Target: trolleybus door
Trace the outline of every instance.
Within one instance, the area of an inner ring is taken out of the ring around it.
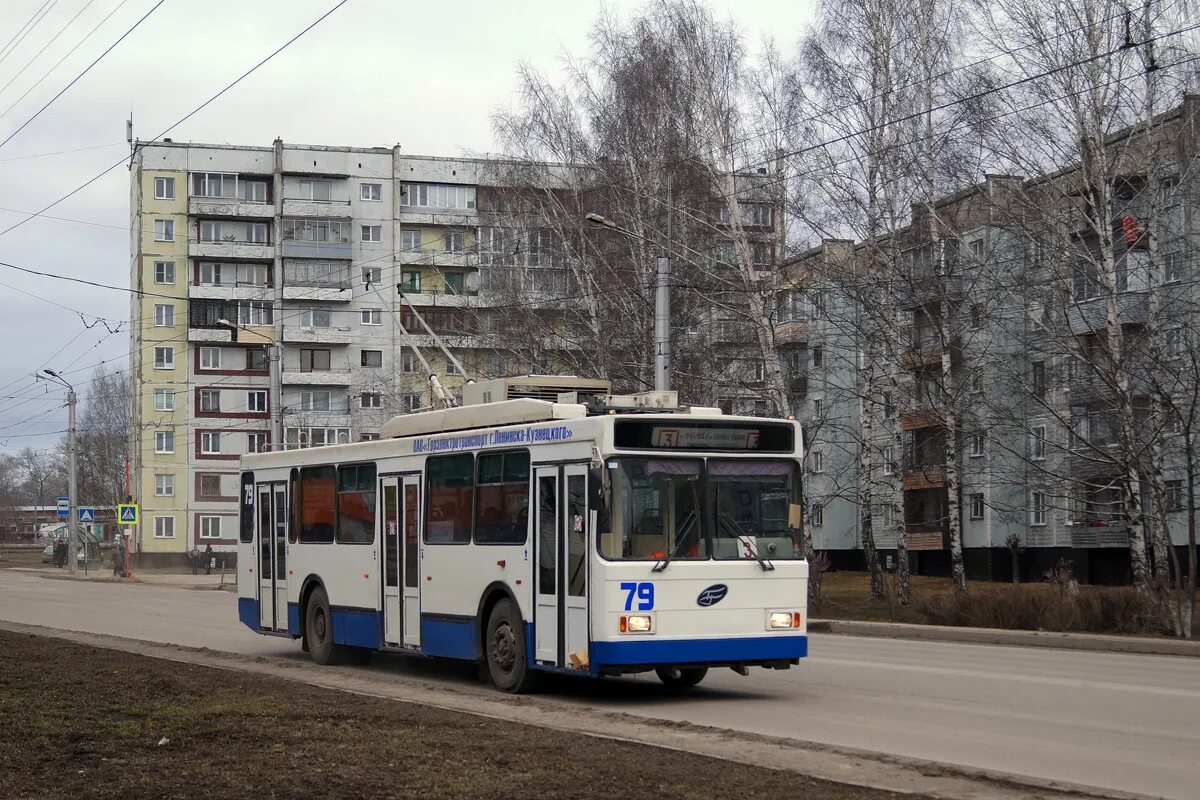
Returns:
[[[403,643],[405,647],[420,647],[420,589],[419,578],[421,560],[419,551],[420,543],[420,481],[418,475],[404,476],[401,486],[401,499],[400,516],[403,539],[402,561],[403,587],[402,609],[404,618],[403,629]]]
[[[572,667],[571,655],[575,654],[586,663],[588,644],[588,614],[586,601],[588,518],[586,500],[587,464],[536,468],[535,474],[536,599],[535,622],[535,661],[560,667]]]
[[[286,576],[287,518],[286,485],[282,483],[269,484],[259,484],[257,490],[257,549],[259,565],[259,591],[260,627],[267,630],[287,631],[287,591]]]
[[[401,528],[400,497],[399,479],[395,477],[380,478],[380,496],[382,500],[382,537],[384,643],[398,648],[402,642],[401,580],[403,543],[403,532]]]
[[[535,662],[559,665],[559,607],[557,586],[559,577],[558,560],[558,546],[560,521],[558,484],[560,468],[556,466],[536,468],[534,474],[535,599]]]

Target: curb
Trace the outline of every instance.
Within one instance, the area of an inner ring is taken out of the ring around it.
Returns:
[[[1050,648],[1099,652],[1200,657],[1200,641],[1061,632],[1031,631],[858,621],[830,620],[811,620],[808,627],[809,632],[899,639]]]

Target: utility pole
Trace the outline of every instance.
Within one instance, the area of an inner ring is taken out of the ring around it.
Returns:
[[[43,372],[63,385],[67,388],[69,481],[68,493],[69,499],[69,514],[67,524],[68,538],[67,536],[69,569],[72,574],[77,572],[77,555],[76,546],[78,505],[77,488],[76,445],[76,394],[73,386],[58,373],[49,369],[44,369]]]

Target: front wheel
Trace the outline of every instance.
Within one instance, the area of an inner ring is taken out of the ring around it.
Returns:
[[[538,676],[528,665],[525,652],[524,630],[520,616],[514,603],[507,598],[498,602],[492,610],[487,622],[485,645],[485,655],[489,675],[493,684],[502,691],[516,694],[528,692],[535,688]]]
[[[688,688],[693,687],[700,683],[706,675],[708,670],[703,668],[657,668],[656,673],[664,685],[670,688]]]

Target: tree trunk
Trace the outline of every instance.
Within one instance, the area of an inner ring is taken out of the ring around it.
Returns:
[[[884,598],[884,584],[882,570],[876,547],[872,524],[873,512],[872,508],[874,475],[872,431],[872,411],[870,401],[870,393],[872,385],[869,359],[865,368],[860,371],[862,383],[859,402],[860,412],[860,433],[858,489],[861,540],[863,551],[870,577],[870,594],[873,601]]]

